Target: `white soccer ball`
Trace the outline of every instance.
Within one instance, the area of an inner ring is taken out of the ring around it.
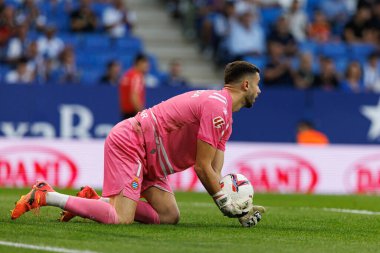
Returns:
[[[244,175],[240,174],[227,174],[221,179],[220,183],[221,187],[226,193],[230,195],[232,200],[240,206],[241,206],[243,210],[248,209],[251,207],[254,194],[254,189],[251,183],[250,182]]]

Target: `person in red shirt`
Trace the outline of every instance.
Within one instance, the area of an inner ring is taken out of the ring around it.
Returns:
[[[120,105],[122,119],[126,119],[134,116],[145,108],[145,82],[144,75],[148,72],[149,68],[149,61],[147,56],[143,54],[138,54],[135,59],[133,67],[126,71],[126,72],[121,79],[119,87]]]

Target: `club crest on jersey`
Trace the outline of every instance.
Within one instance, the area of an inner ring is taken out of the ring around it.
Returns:
[[[225,123],[224,119],[222,117],[218,116],[219,117],[215,117],[213,120],[213,124],[215,128],[221,128]]]
[[[139,185],[139,182],[137,177],[135,178],[134,179],[131,184],[131,186],[134,190],[138,189]]]

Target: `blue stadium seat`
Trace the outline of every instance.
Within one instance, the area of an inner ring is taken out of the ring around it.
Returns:
[[[333,58],[342,57],[346,56],[348,52],[346,44],[342,43],[327,43],[325,44],[321,44],[319,47],[319,52],[321,55]]]
[[[92,9],[97,17],[100,18],[101,18],[103,12],[105,8],[108,8],[106,7],[110,5],[108,4],[102,3],[98,3],[96,2],[92,4]]]
[[[57,35],[58,37],[62,39],[65,44],[69,44],[73,46],[77,49],[78,48],[83,47],[84,41],[84,35],[78,34],[69,33],[65,32],[59,32]]]
[[[5,77],[7,74],[11,69],[10,67],[2,64],[0,66],[0,84],[5,84]]]
[[[368,56],[376,50],[375,46],[371,44],[359,43],[357,43],[349,45],[350,57],[352,60],[356,60],[361,62],[365,62]]]
[[[265,68],[267,60],[265,56],[257,57],[247,56],[242,59],[257,66],[262,72],[264,68]]]
[[[319,3],[320,5],[321,0],[307,0],[306,3],[306,11],[309,17],[313,16],[314,11],[319,8]]]
[[[109,49],[110,47],[110,38],[104,34],[89,34],[84,37],[84,41],[85,47],[91,50],[96,50]]]
[[[111,45],[119,49],[126,49],[136,51],[142,51],[143,47],[143,44],[141,40],[135,37],[131,36],[127,36],[127,37],[116,39],[112,39],[110,43],[111,43]]]
[[[275,23],[279,17],[283,14],[283,10],[281,8],[277,8],[269,7],[267,8],[262,8],[260,14],[261,12],[261,22],[264,27],[269,27]]]
[[[334,61],[337,72],[342,73],[344,75],[345,72],[348,65],[349,59],[346,57],[338,57],[340,58],[335,58]]]
[[[300,42],[299,47],[300,51],[305,52],[309,52],[313,54],[314,55],[318,53],[318,44],[316,42],[312,41],[305,41],[301,43]]]
[[[88,86],[95,85],[97,85],[98,84],[102,74],[103,74],[104,70],[98,71],[98,69],[84,69],[83,67],[82,71],[83,71],[80,79],[81,83]]]
[[[157,58],[153,55],[148,55],[150,66],[150,73],[158,76],[159,74],[159,68]]]

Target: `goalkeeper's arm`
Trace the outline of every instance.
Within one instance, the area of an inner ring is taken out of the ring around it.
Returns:
[[[197,142],[197,148],[196,163],[194,169],[198,177],[207,191],[213,198],[215,202],[223,214],[229,217],[237,217],[241,216],[243,212],[239,206],[234,203],[231,199],[231,197],[222,190],[219,183],[220,177],[220,172],[215,171],[212,166],[216,153],[216,149],[209,144],[203,141],[199,140]]]

